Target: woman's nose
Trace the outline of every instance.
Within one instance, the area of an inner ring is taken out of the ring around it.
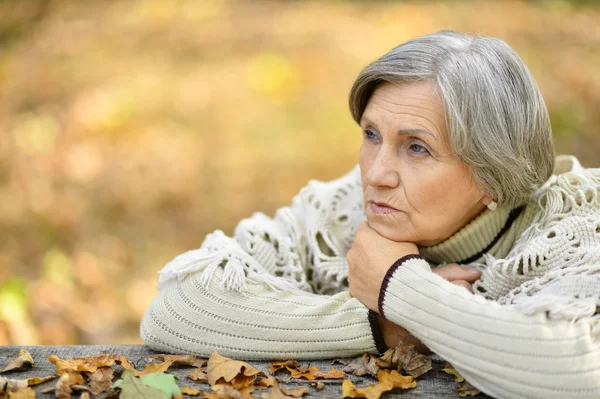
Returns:
[[[370,185],[374,187],[381,187],[396,188],[400,183],[400,178],[398,170],[396,170],[397,164],[396,159],[396,155],[392,149],[383,145],[377,153],[375,158],[369,168],[367,175]]]

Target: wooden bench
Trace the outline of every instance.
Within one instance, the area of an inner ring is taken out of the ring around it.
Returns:
[[[63,359],[88,356],[106,353],[126,356],[138,369],[142,369],[145,362],[143,356],[157,354],[143,345],[107,345],[105,346],[34,346],[26,347],[8,346],[0,347],[0,367],[4,367],[8,362],[16,357],[20,349],[26,349],[33,357],[35,364],[33,368],[28,370],[3,373],[3,377],[18,379],[54,375],[56,367],[48,361],[48,357],[53,354]],[[461,398],[454,392],[457,386],[452,377],[441,370],[443,363],[434,357],[433,370],[417,379],[417,387],[406,391],[396,390],[383,394],[382,399],[390,398],[453,399]],[[304,395],[305,398],[315,397],[322,398],[341,398],[341,388],[342,380],[323,380],[325,387],[322,391],[317,392],[311,388],[310,394]],[[193,369],[188,367],[171,367],[167,373],[176,375],[179,379],[178,383],[181,387],[188,386],[206,391],[210,391],[208,384],[197,384],[185,376]],[[302,365],[314,365],[327,372],[331,367],[342,369],[343,365],[337,364],[333,366],[331,360],[321,360],[317,361],[300,361]],[[375,378],[346,374],[358,388],[377,383]],[[278,374],[278,378],[288,387],[308,386],[308,381],[300,380],[287,380],[285,373]],[[34,387],[38,398],[53,398],[54,394],[39,394],[43,389],[56,385],[56,379]],[[268,372],[268,361],[248,361],[251,365],[264,372]],[[480,393],[477,398],[491,398]]]

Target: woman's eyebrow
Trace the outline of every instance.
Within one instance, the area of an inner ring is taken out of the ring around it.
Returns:
[[[430,135],[432,137],[436,140],[438,140],[438,139],[433,133],[426,129],[422,128],[416,128],[412,129],[400,129],[395,133],[398,135],[411,134],[422,133]],[[368,118],[365,116],[363,116],[360,121],[361,123],[359,124],[365,123],[374,127],[378,129],[377,125]]]
[[[432,133],[428,130],[421,128],[416,128],[414,129],[399,129],[396,133],[396,134],[401,135],[407,134],[424,133],[429,135],[435,139],[436,140],[438,140],[433,133]]]

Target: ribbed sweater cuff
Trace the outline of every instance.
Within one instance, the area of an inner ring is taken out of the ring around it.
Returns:
[[[377,350],[380,354],[385,352],[387,349],[381,329],[377,320],[377,314],[374,310],[369,310],[368,317],[373,337]]]
[[[385,275],[380,289],[378,301],[378,306],[379,314],[384,318],[386,318],[384,312],[383,305],[384,299],[389,282],[389,281],[396,270],[403,264],[408,261],[413,259],[417,259],[424,260],[423,256],[416,254],[409,254],[398,259],[388,270]]]

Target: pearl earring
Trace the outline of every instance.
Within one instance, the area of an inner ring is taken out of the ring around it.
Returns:
[[[491,210],[492,211],[493,211],[497,209],[498,203],[495,201],[491,201],[487,206],[487,208]]]

